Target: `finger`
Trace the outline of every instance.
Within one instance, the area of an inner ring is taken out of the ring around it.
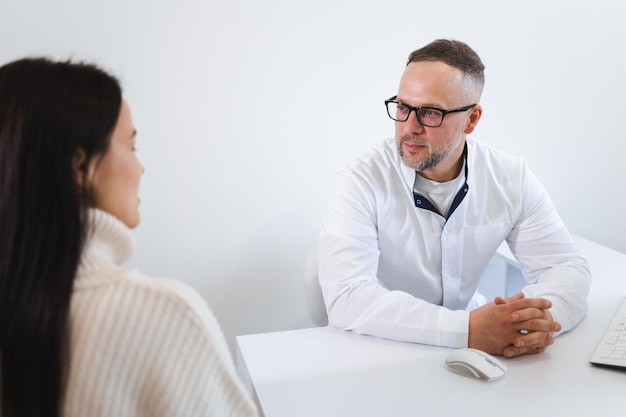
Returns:
[[[535,319],[542,319],[548,321],[554,321],[552,316],[549,310],[544,309],[530,308],[525,309],[515,310],[511,313],[511,319],[514,323],[527,321]]]
[[[528,348],[527,353],[530,354],[535,354],[542,353],[549,346],[553,344],[554,340],[554,338],[550,335],[544,342],[544,344],[537,345],[531,346],[533,345],[526,347]]]
[[[525,298],[519,299],[514,301],[510,303],[512,307],[516,310],[521,310],[527,308],[534,308],[544,310],[546,310],[552,307],[552,304],[550,300],[542,298]]]
[[[529,346],[508,346],[504,348],[503,353],[502,351],[503,356],[510,358],[519,356],[527,354],[537,354],[543,352],[548,345],[545,346],[541,345],[533,345]]]
[[[533,319],[515,321],[515,328],[519,331],[523,330],[527,332],[544,332],[548,333],[553,332],[559,332],[561,329],[561,324],[553,320],[546,319],[540,318],[531,318]]]
[[[527,309],[516,310],[511,314],[511,318],[513,322],[521,322],[530,320],[535,319],[541,319],[547,317],[542,310],[534,308],[525,308]]]
[[[546,348],[554,343],[554,337],[552,333],[538,332],[534,332],[516,339],[513,344],[505,347],[502,353],[505,357],[514,357],[526,354],[535,354],[543,352]]]
[[[546,332],[530,332],[519,337],[514,340],[513,346],[517,348],[528,348],[533,349],[539,347],[546,347],[550,345],[554,342],[554,338],[552,333]]]
[[[497,305],[502,304],[506,304],[519,300],[523,299],[525,297],[523,293],[521,292],[507,298],[499,297],[499,296],[495,298],[494,303]]]
[[[519,356],[530,353],[532,348],[528,347],[522,347],[508,346],[506,347],[505,347],[502,354],[507,358],[511,358]]]

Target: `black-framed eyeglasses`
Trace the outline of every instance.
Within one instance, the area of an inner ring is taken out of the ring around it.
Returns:
[[[439,127],[443,122],[445,116],[450,113],[463,112],[475,107],[476,103],[470,105],[448,110],[431,107],[414,107],[395,100],[398,96],[394,96],[384,102],[385,103],[389,117],[395,121],[404,122],[408,120],[412,111],[415,112],[418,122],[422,125],[428,127]]]

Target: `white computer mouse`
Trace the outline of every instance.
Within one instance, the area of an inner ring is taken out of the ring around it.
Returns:
[[[479,350],[470,348],[462,348],[454,351],[449,354],[446,359],[446,363],[449,368],[457,373],[487,381],[491,381],[499,378],[505,375],[507,368],[504,364],[489,354]]]

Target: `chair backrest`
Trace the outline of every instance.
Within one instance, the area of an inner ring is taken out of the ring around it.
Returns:
[[[318,326],[326,326],[328,323],[328,317],[318,277],[318,260],[317,245],[310,254],[305,264],[304,279],[304,286],[305,296],[309,317],[314,324]]]

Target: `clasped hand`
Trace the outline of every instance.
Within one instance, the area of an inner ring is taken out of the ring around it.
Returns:
[[[491,354],[512,357],[533,353],[539,353],[554,342],[553,332],[561,330],[561,325],[553,319],[548,310],[552,305],[549,300],[541,298],[525,298],[523,292],[508,298],[496,297],[494,301],[470,312],[469,337],[468,346]]]

